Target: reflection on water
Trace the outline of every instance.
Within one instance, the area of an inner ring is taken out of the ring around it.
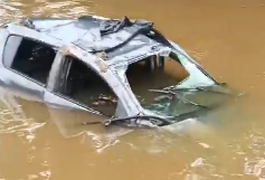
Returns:
[[[14,95],[3,92],[3,88],[0,96],[1,101],[0,110],[0,134],[5,134],[14,133],[18,135],[20,137],[25,136],[25,138],[29,140],[29,142],[33,140],[34,136],[34,131],[41,127],[45,125],[45,122],[40,122],[39,120],[41,119],[36,119],[28,116],[28,114],[26,114],[26,110],[22,107],[22,104],[18,101],[20,100],[24,100],[15,98]]]
[[[105,1],[101,0],[90,1],[80,0],[69,1],[47,0],[0,0],[0,6],[1,24],[11,19],[32,15],[37,16],[70,17],[96,13],[100,15],[116,17],[120,18],[126,15],[133,18],[146,18],[154,21],[157,27],[172,39],[178,42],[212,74],[219,80],[227,82],[234,87],[247,92],[249,96],[210,114],[200,119],[190,119],[184,123],[158,130],[137,130],[130,133],[130,130],[114,127],[107,129],[100,125],[83,125],[83,122],[100,119],[81,112],[65,111],[48,109],[45,105],[39,103],[27,101],[1,90],[0,97],[0,179],[60,179],[64,180],[81,179],[132,179],[183,179],[188,180],[213,179],[265,179],[264,163],[265,153],[264,93],[264,62],[265,53],[263,46],[265,40],[263,20],[265,6],[262,0],[239,0],[231,1],[211,0],[201,1],[185,0],[150,1],[130,0],[126,1],[116,0]]]

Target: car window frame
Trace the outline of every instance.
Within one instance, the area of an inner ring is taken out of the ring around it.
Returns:
[[[23,36],[19,34],[13,33],[9,33],[7,37],[3,46],[2,59],[2,63],[3,67],[16,74],[21,76],[30,81],[42,87],[46,88],[48,83],[48,78],[47,77],[46,84],[43,83],[21,72],[17,70],[10,67],[6,66],[5,61],[5,57],[4,59],[5,53],[5,51],[7,43],[10,37],[14,36],[18,37],[22,37],[24,39],[32,40],[32,41],[49,46],[53,49],[57,48],[57,47],[50,43],[43,40],[35,39],[37,38],[27,36]],[[57,50],[55,50],[56,55],[57,54]],[[49,74],[51,70],[52,69],[50,69]],[[53,61],[52,65],[54,63]],[[55,58],[54,59],[55,61]]]
[[[62,56],[69,54],[78,59],[82,61],[97,72],[100,77],[106,82],[118,98],[118,104],[121,103],[120,106],[122,106],[127,114],[129,115],[134,114],[138,114],[143,112],[143,109],[139,102],[132,91],[130,87],[129,87],[123,82],[122,78],[117,71],[117,69],[109,66],[106,61],[103,60],[103,59],[96,55],[90,53],[86,51],[71,43],[62,46],[58,51],[55,59],[54,66],[52,71],[57,70],[55,69],[59,67],[56,67],[56,63],[61,60]],[[47,88],[50,92],[53,90],[54,83],[52,81],[52,77],[50,77],[51,82],[49,82],[49,84]],[[50,72],[50,76],[54,76],[54,72]]]
[[[63,54],[62,55],[60,51],[58,51],[55,58],[54,62],[52,66],[51,72],[49,75],[48,79],[47,90],[51,93],[72,103],[86,109],[90,112],[92,113],[101,115],[106,116],[104,113],[83,103],[65,95],[57,91],[56,88],[58,88],[58,84],[57,83],[62,81],[62,79],[65,83],[66,74],[68,74],[66,72],[62,72],[61,70],[65,64],[67,60],[66,58],[67,56],[71,56],[77,58],[78,60],[83,62],[89,68],[91,68],[98,74],[96,70],[88,64],[81,59],[75,56],[73,53]],[[65,70],[68,70],[72,64],[73,63],[68,63],[67,68],[66,66]],[[107,85],[108,83],[104,80]],[[63,74],[63,77],[60,75]],[[116,95],[115,91],[113,91],[115,94]]]

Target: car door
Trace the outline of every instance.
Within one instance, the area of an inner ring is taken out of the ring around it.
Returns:
[[[45,92],[44,99],[48,106],[48,110],[50,114],[51,119],[56,125],[61,134],[66,138],[76,135],[87,130],[89,130],[90,126],[85,126],[81,124],[95,122],[100,122],[105,118],[94,110],[83,106],[77,102],[61,94],[56,91],[57,88],[67,90],[63,88],[68,73],[71,66],[71,60],[70,62],[60,50],[57,54],[51,69],[47,86],[47,91]]]
[[[0,44],[1,54],[3,58],[2,59],[0,69],[0,83],[3,87],[8,89],[8,91],[11,91],[20,96],[22,96],[27,99],[33,100],[42,101],[45,89],[45,83],[42,83],[30,76],[22,72],[18,69],[12,67],[12,63],[13,65],[18,59],[15,58],[19,51],[19,46],[22,41],[24,37],[17,35],[11,35],[5,32],[1,33],[1,39],[5,40],[6,42]],[[36,40],[32,39],[30,40],[34,41]]]
[[[47,84],[47,90],[44,95],[44,100],[49,106],[56,107],[61,107],[79,109],[87,111],[88,109],[77,104],[77,102],[73,101],[65,96],[57,92],[56,93],[56,89],[61,88],[64,84],[65,79],[67,74],[67,72],[70,66],[70,62],[65,59],[65,55],[60,51],[58,51],[50,72]]]

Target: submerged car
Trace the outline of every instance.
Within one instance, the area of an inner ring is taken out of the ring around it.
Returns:
[[[182,121],[188,118],[198,116],[201,112],[206,112],[223,104],[226,100],[234,97],[233,91],[226,85],[218,82],[212,77],[192,58],[178,45],[164,37],[162,33],[155,29],[153,23],[145,20],[132,20],[127,17],[123,19],[114,19],[97,16],[82,16],[75,19],[49,18],[27,18],[8,23],[0,30],[0,50],[2,59],[0,63],[0,84],[11,91],[21,92],[31,99],[45,103],[50,107],[79,109],[104,117],[103,124],[107,126],[113,123],[136,127],[155,127],[168,125]]]

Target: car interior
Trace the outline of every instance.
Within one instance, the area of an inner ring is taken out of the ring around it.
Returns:
[[[117,104],[117,97],[107,83],[98,74],[82,61],[76,58],[71,56],[67,56],[66,59],[70,61],[69,66],[70,66],[69,71],[66,76],[65,87],[65,91],[60,93],[72,99],[89,107],[91,107],[107,116],[111,116],[115,115],[116,108]]]
[[[126,72],[126,75],[132,89],[132,90],[142,105],[147,104],[151,104],[159,94],[149,91],[152,89],[162,89],[173,85],[177,85],[181,81],[187,77],[188,77],[188,72],[175,60],[170,57],[152,56],[144,59],[136,63],[129,65],[129,66]]]
[[[42,84],[46,84],[52,64],[54,60],[56,55],[56,51],[50,46],[46,44],[42,43],[29,39],[13,35],[9,37],[5,48],[4,57],[4,62],[6,66],[31,78]]]

